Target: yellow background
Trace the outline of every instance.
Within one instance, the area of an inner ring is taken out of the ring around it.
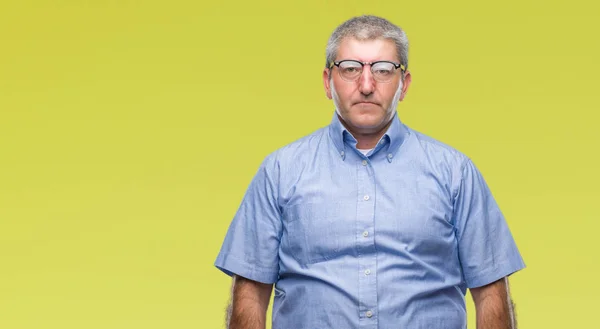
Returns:
[[[232,2],[180,0],[162,1],[33,1],[1,0],[0,5],[0,329],[221,328],[231,280],[212,266],[229,224],[258,165],[268,153],[329,123],[333,109],[322,89],[321,76],[326,41],[333,29],[348,17],[365,13],[382,15],[406,29],[411,44],[409,67],[414,78],[406,100],[399,105],[400,116],[406,124],[453,146],[470,156],[482,171],[508,221],[528,268],[512,277],[512,291],[521,328],[599,328],[597,310],[600,293],[598,255],[599,149],[598,116],[599,7],[592,1],[378,1]],[[469,327],[474,328],[474,313],[469,296]]]

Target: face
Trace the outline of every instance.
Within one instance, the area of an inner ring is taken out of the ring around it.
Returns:
[[[324,70],[323,77],[324,85],[328,98],[333,99],[337,112],[348,129],[352,132],[367,134],[377,133],[386,127],[395,113],[398,102],[403,99],[411,80],[410,74],[406,71],[404,83],[402,83],[400,70],[395,70],[394,76],[391,81],[383,83],[374,80],[367,64],[358,80],[352,82],[344,80],[340,77],[337,67]],[[339,46],[336,61],[350,59],[366,62],[385,60],[398,63],[398,58],[394,42],[390,40],[379,39],[362,41],[351,38],[343,39]]]

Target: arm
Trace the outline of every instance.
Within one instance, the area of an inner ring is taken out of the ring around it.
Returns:
[[[510,297],[508,278],[506,277],[484,286],[470,289],[471,294],[476,307],[476,329],[516,329],[516,321],[514,315],[514,306]]]
[[[231,301],[227,309],[226,325],[228,329],[264,329],[266,326],[266,314],[272,290],[272,284],[266,284],[250,280],[240,276],[234,275],[232,280]]]

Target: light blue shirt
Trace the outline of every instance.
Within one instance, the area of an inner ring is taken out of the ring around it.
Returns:
[[[390,126],[375,148],[365,156],[356,149],[356,140],[343,126],[335,113],[331,124],[272,153],[265,159],[249,187],[227,233],[214,265],[229,275],[235,274],[264,283],[275,283],[273,311],[273,329],[342,329],[357,328],[458,329],[466,328],[465,289],[486,285],[525,267],[506,222],[483,178],[470,159],[453,148],[413,130],[400,122],[396,113]]]

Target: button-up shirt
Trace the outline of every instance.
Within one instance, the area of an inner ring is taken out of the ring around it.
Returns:
[[[252,181],[228,230],[214,266],[229,275],[236,274],[255,281],[274,284],[273,329],[371,328],[444,329],[466,329],[465,289],[486,285],[525,267],[506,222],[481,174],[470,159],[455,149],[403,125],[396,113],[391,124],[376,146],[366,155],[356,150],[357,141],[334,114],[330,125],[277,150],[266,157]]]

